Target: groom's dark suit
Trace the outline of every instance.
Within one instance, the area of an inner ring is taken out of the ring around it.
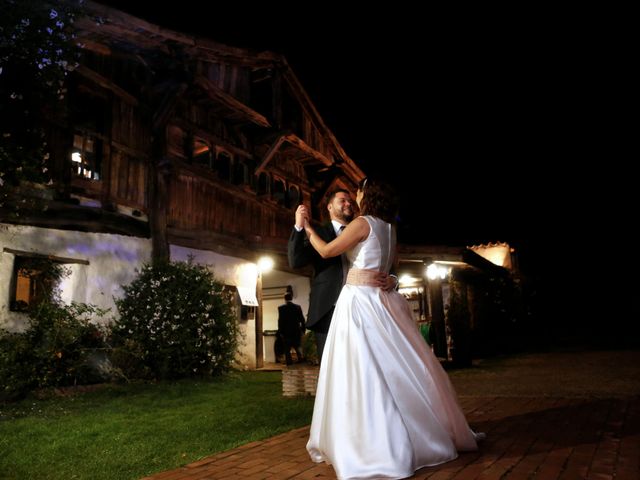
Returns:
[[[301,268],[311,264],[313,268],[309,305],[306,327],[316,332],[326,334],[329,328],[334,307],[343,285],[343,270],[341,256],[323,259],[311,245],[304,230],[298,232],[294,227],[288,243],[288,260],[291,268]],[[324,241],[329,242],[337,237],[333,226],[330,222],[316,228],[316,232]]]

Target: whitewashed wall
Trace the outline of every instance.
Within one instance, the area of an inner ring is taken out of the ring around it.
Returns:
[[[268,288],[274,286],[282,286],[291,285],[293,290],[293,302],[300,305],[306,320],[308,310],[310,286],[310,282],[309,278],[280,271],[274,271],[263,274],[263,287]],[[284,298],[276,299],[263,300],[263,330],[277,330],[278,310],[278,306],[284,304]],[[264,345],[263,349],[265,362],[275,362],[275,358],[274,347],[275,337],[265,336],[263,339]]]
[[[15,331],[22,330],[26,325],[26,314],[9,311],[11,278],[13,273],[15,254],[4,252],[5,248],[27,252],[85,261],[89,264],[66,264],[72,273],[60,284],[62,300],[68,303],[73,301],[93,304],[112,311],[101,320],[106,323],[118,314],[114,299],[123,296],[121,285],[129,284],[137,275],[136,270],[149,261],[152,247],[151,240],[113,234],[92,233],[0,224],[0,328]],[[257,282],[257,264],[245,260],[208,251],[191,249],[172,245],[170,251],[172,260],[186,261],[191,255],[197,263],[211,266],[216,278],[224,284],[244,287],[255,291]],[[308,308],[309,278],[277,271],[263,276],[263,286],[289,284],[293,286],[294,302],[300,304],[306,316]],[[238,362],[250,369],[256,366],[255,346],[255,318],[239,322],[242,337],[238,357]],[[265,302],[263,313],[263,330],[277,330],[277,307],[285,300],[270,300]],[[273,344],[264,346],[265,361],[273,361]]]
[[[91,233],[0,224],[0,327],[11,330],[21,330],[25,327],[26,314],[9,311],[11,277],[13,273],[15,254],[4,252],[5,248],[27,252],[88,261],[89,265],[79,264],[68,264],[72,274],[63,280],[61,287],[62,299],[68,303],[72,301],[90,303],[102,308],[108,308],[112,310],[108,317],[117,313],[113,298],[122,296],[121,285],[130,283],[136,277],[136,269],[149,260],[151,249],[151,240],[112,234]],[[102,321],[110,321],[105,317]]]
[[[206,265],[210,266],[213,271],[215,278],[223,284],[242,286],[255,292],[257,284],[257,265],[248,261],[223,255],[209,251],[193,249],[171,245],[170,253],[172,260],[187,261],[191,255],[195,263]],[[256,352],[255,319],[238,321],[241,335],[237,357],[237,361],[247,368],[256,368]]]

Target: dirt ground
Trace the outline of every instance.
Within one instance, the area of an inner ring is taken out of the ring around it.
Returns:
[[[640,395],[640,351],[622,350],[620,351],[566,351],[525,354],[474,361],[473,367],[468,369],[447,370],[459,396],[568,397],[614,398]]]

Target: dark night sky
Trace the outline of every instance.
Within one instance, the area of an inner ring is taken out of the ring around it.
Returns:
[[[236,46],[271,50],[285,55],[326,122],[351,157],[369,174],[383,174],[398,186],[402,196],[401,231],[412,233],[411,239],[430,242],[522,241],[531,234],[529,226],[540,223],[538,185],[544,181],[561,120],[575,99],[571,93],[562,105],[552,105],[561,91],[570,90],[566,74],[580,59],[567,63],[557,51],[549,59],[550,45],[540,46],[539,38],[518,35],[516,25],[511,32],[465,31],[464,26],[431,34],[427,23],[405,11],[370,11],[366,17],[328,9],[301,16],[298,22],[289,19],[297,13],[282,6],[216,3],[210,14],[202,14],[202,3],[188,0],[166,5],[113,0],[106,2],[155,23]],[[518,173],[523,170],[535,186],[525,186]],[[553,120],[543,118],[553,110]],[[547,195],[555,187],[547,184]]]
[[[613,106],[623,98],[618,78],[624,78],[631,68],[619,60],[618,34],[593,23],[581,24],[578,17],[558,15],[543,18],[514,16],[512,23],[504,22],[504,12],[492,21],[490,11],[475,19],[473,12],[452,16],[427,15],[400,8],[347,13],[326,3],[314,14],[279,3],[218,2],[204,7],[202,1],[183,0],[172,4],[111,0],[103,2],[163,26],[240,47],[284,53],[318,110],[347,152],[369,174],[383,174],[394,182],[401,193],[400,240],[428,243],[467,244],[505,240],[520,249],[522,266],[547,286],[546,303],[559,303],[567,314],[601,315],[617,300],[584,301],[598,285],[594,271],[604,272],[615,257],[609,274],[621,278],[620,253],[632,245],[623,235],[630,222],[614,220],[615,215],[631,214],[630,178],[618,164],[625,155],[612,133],[623,137],[628,128],[617,129]],[[570,289],[557,275],[579,276]],[[620,291],[608,284],[606,296],[620,295]]]

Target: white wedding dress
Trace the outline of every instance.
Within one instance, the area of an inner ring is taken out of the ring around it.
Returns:
[[[357,479],[406,478],[422,467],[439,464],[455,459],[458,451],[477,450],[475,435],[468,426],[448,377],[435,356],[420,335],[407,302],[397,291],[385,292],[376,287],[358,284],[348,280],[337,301],[327,338],[320,370],[310,434],[307,449],[313,461],[332,463],[339,479]],[[389,272],[395,250],[395,228],[376,217],[364,216],[372,229],[367,238],[347,254],[352,268],[348,279],[357,269]]]

